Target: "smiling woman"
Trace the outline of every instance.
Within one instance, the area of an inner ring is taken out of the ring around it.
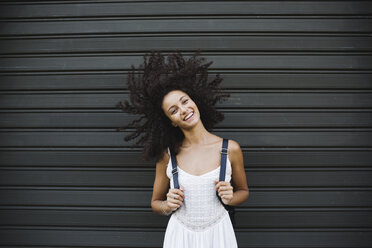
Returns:
[[[218,87],[221,81],[218,74],[211,83],[207,82],[207,70],[212,62],[202,65],[203,58],[198,58],[199,51],[186,61],[179,52],[168,56],[168,64],[164,64],[164,57],[160,54],[152,53],[148,62],[146,55],[143,69],[144,73],[135,78],[133,71],[129,77],[130,103],[126,101],[117,105],[125,111],[136,114],[140,114],[144,116],[117,130],[135,126],[136,131],[124,139],[129,140],[140,135],[144,135],[137,143],[144,144],[144,159],[156,157],[156,171],[151,206],[154,212],[164,215],[172,215],[168,223],[162,247],[171,247],[184,248],[188,247],[219,248],[225,247],[232,248],[237,247],[237,242],[231,220],[225,206],[235,206],[244,202],[250,196],[247,184],[242,152],[239,145],[236,141],[222,138],[208,131],[217,123],[223,120],[223,114],[216,109],[215,103],[230,95],[225,93]],[[143,125],[139,124],[142,119],[146,119]]]
[[[173,90],[179,90],[185,93],[195,104],[200,112],[200,117],[204,127],[208,130],[224,119],[224,115],[216,109],[216,103],[226,100],[231,94],[223,91],[219,86],[222,80],[218,74],[208,83],[208,68],[214,61],[202,64],[206,59],[200,56],[200,49],[187,59],[179,52],[170,53],[167,58],[167,64],[164,56],[158,52],[153,51],[149,54],[144,54],[144,63],[139,66],[137,71],[132,64],[132,69],[128,74],[129,101],[118,102],[117,107],[128,113],[140,115],[140,118],[134,120],[130,123],[117,129],[117,131],[123,130],[129,128],[135,128],[135,131],[125,137],[125,142],[140,136],[142,137],[133,145],[144,145],[143,156],[144,160],[150,160],[155,157],[158,162],[162,157],[165,149],[169,146],[173,150],[177,152],[184,138],[184,135],[180,128],[174,128],[169,119],[169,114],[168,109],[163,109],[163,98]],[[175,103],[178,106],[173,106],[172,111],[177,112],[180,106]]]

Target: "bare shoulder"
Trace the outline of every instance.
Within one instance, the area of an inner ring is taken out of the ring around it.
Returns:
[[[166,168],[167,165],[170,159],[170,155],[168,153],[168,148],[167,148],[163,150],[161,158],[160,158],[156,164],[157,166],[158,168],[158,166],[162,168]]]
[[[233,153],[240,152],[241,150],[241,148],[238,142],[234,141],[236,140],[229,139],[228,142],[228,150],[231,151],[231,155],[233,155]]]
[[[228,145],[228,153],[230,160],[233,163],[231,164],[236,164],[236,162],[241,160],[242,158],[242,151],[240,146],[238,142],[234,140],[230,139],[229,138]]]

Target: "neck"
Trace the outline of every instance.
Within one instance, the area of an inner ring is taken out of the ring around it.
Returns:
[[[189,129],[181,129],[184,134],[185,137],[183,141],[182,146],[188,147],[192,145],[202,145],[210,143],[210,139],[213,135],[205,129],[205,128],[201,121],[199,121],[193,128]]]

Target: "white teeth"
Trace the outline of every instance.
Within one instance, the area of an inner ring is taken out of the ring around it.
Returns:
[[[186,120],[190,117],[192,116],[193,112],[192,112],[187,116],[186,116],[185,120]]]

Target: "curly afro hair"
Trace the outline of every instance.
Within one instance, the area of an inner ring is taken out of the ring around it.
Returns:
[[[164,96],[172,90],[180,90],[188,94],[198,107],[202,123],[207,130],[211,129],[217,123],[221,122],[224,118],[223,113],[217,110],[215,105],[219,101],[225,100],[231,95],[222,90],[219,86],[222,80],[218,73],[211,82],[208,82],[208,68],[214,61],[202,64],[205,58],[199,57],[200,53],[200,48],[187,61],[179,51],[168,54],[168,63],[165,63],[165,59],[163,55],[152,50],[150,54],[144,54],[144,63],[139,66],[139,69],[144,71],[136,76],[136,71],[133,65],[131,66],[132,70],[128,72],[128,77],[129,101],[125,100],[123,105],[121,101],[115,106],[125,112],[137,115],[141,115],[141,117],[122,127],[115,129],[118,131],[129,128],[134,127],[135,131],[126,136],[123,140],[128,141],[142,135],[142,137],[136,142],[134,146],[139,144],[144,146],[142,156],[143,159],[148,160],[155,158],[158,162],[162,157],[164,152],[167,147],[177,155],[185,134],[179,129],[181,128],[172,126],[170,120],[165,114],[162,109],[162,104]]]

